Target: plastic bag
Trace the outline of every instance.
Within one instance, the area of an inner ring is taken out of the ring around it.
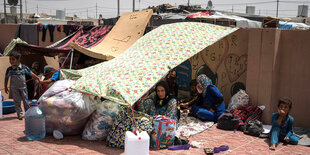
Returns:
[[[106,140],[108,134],[112,127],[114,118],[118,115],[119,111],[119,104],[108,100],[106,100],[102,102],[97,109],[92,115],[85,127],[82,135],[82,139],[87,140]]]
[[[51,134],[54,130],[58,130],[65,135],[74,135],[82,133],[85,125],[90,115],[94,112],[96,105],[99,105],[100,101],[98,100],[94,100],[94,96],[85,95],[79,92],[68,90],[66,89],[70,86],[71,80],[61,80],[63,81],[58,81],[40,97],[39,101],[40,103],[39,107],[46,116],[46,132]]]
[[[155,149],[159,149],[166,148],[169,146],[172,146],[174,143],[175,136],[176,130],[176,120],[171,119],[165,116],[157,115],[159,116],[154,116],[154,120],[153,121],[154,125],[154,129],[151,135],[151,148]]]
[[[244,107],[244,106],[248,105],[249,101],[249,96],[244,90],[240,90],[239,92],[232,96],[232,97],[228,105],[227,111],[228,109],[228,111],[240,108],[240,107]]]

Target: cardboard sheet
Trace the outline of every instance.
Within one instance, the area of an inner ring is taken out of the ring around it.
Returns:
[[[0,70],[0,90],[3,96],[4,96],[4,100],[8,99],[9,95],[10,94],[6,94],[4,88],[4,82],[6,69],[12,65],[9,62],[9,57],[5,57],[7,56],[3,57],[0,57],[0,67],[1,65]]]
[[[96,46],[89,48],[84,48],[72,42],[68,45],[75,49],[82,53],[95,58],[105,60],[110,60],[116,57],[121,54],[126,50],[133,44],[141,37],[143,36],[146,27],[153,13],[154,12],[150,9],[141,11],[138,12],[126,13],[121,16],[111,31],[106,37],[103,41]]]

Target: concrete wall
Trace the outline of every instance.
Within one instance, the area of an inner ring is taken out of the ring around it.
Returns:
[[[6,47],[11,41],[13,39],[14,39],[16,31],[17,25],[15,24],[0,24],[0,35],[1,33],[0,38],[0,53],[4,53],[3,52]]]
[[[309,101],[310,97],[308,94],[310,94],[310,61],[308,61],[310,54],[310,46],[309,42],[310,38],[310,31],[301,31],[270,29],[249,29],[248,60],[248,64],[246,82],[247,91],[249,94],[251,103],[257,105],[265,105],[266,107],[263,114],[263,121],[266,123],[271,123],[271,114],[277,110],[277,102],[279,98],[285,96],[291,98],[293,103],[293,107],[290,114],[294,117],[295,120],[294,125],[310,128],[310,120],[307,111],[310,111]]]

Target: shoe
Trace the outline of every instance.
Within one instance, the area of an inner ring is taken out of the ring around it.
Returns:
[[[214,153],[219,153],[219,152],[228,150],[230,148],[226,145],[222,145],[219,147],[214,147],[214,151],[213,149]]]
[[[19,121],[20,120],[23,120],[24,116],[22,115],[20,116],[18,116]]]
[[[259,138],[269,138],[269,134],[261,133],[259,136]]]
[[[189,141],[188,140],[180,139],[176,137],[175,136],[174,145],[185,145],[189,143]]]
[[[187,145],[178,145],[170,146],[169,145],[168,150],[188,150],[190,148],[190,144],[185,144]]]
[[[214,154],[214,150],[211,148],[204,148],[204,151],[206,155],[213,155]]]

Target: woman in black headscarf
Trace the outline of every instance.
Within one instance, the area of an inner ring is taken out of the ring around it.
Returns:
[[[166,81],[160,81],[156,86],[155,91],[157,92],[154,92],[141,102],[140,103],[138,107],[139,111],[146,113],[152,116],[160,115],[164,115],[172,119],[177,119],[177,103],[176,99],[171,97],[169,93],[169,87]]]
[[[178,94],[178,85],[176,81],[177,75],[177,74],[176,70],[172,70],[166,79],[167,83],[168,83],[170,96],[177,98]]]

